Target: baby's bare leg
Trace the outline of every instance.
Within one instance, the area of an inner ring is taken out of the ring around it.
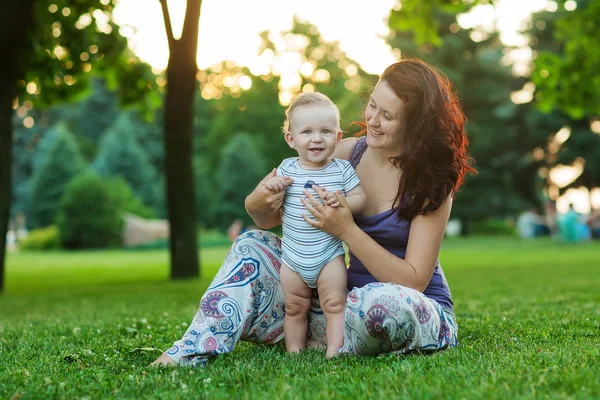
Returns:
[[[307,315],[310,308],[312,291],[309,287],[297,273],[282,263],[280,275],[282,287],[284,295],[285,305],[284,334],[286,347],[289,352],[298,352],[306,347],[306,340],[308,324]]]
[[[336,356],[339,348],[343,347],[344,335],[344,317],[346,301],[346,290],[347,274],[343,256],[339,256],[327,264],[323,269],[318,277],[317,284],[321,307],[325,316],[326,321],[327,339],[327,351],[326,356],[329,358]]]

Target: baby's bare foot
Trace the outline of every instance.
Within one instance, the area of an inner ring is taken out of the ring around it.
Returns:
[[[338,356],[339,355],[338,350],[339,349],[327,349],[326,356],[326,358],[330,359]]]
[[[325,347],[327,346],[315,340],[308,340],[307,344],[307,348],[323,349],[327,348]]]

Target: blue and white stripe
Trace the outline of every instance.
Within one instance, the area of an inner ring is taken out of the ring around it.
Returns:
[[[345,254],[341,240],[317,228],[311,226],[302,218],[302,214],[310,215],[301,201],[305,187],[318,199],[319,198],[311,187],[313,183],[326,189],[332,193],[339,189],[344,195],[358,186],[360,182],[351,164],[345,160],[335,159],[320,170],[309,170],[302,168],[297,157],[283,160],[277,171],[278,176],[290,176],[295,181],[287,187],[283,207],[283,226],[282,257],[285,264],[300,275],[310,288],[315,288],[318,277],[322,268],[337,256]]]

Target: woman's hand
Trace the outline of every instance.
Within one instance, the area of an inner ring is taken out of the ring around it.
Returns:
[[[324,189],[317,186],[313,185],[314,190],[323,201],[323,203],[317,199],[308,191],[304,191],[306,197],[301,200],[304,206],[315,219],[306,214],[302,215],[303,219],[309,224],[339,238],[350,231],[353,226],[355,226],[351,211],[344,195],[339,190],[334,193],[340,205],[335,208],[325,204],[328,192]]]
[[[277,169],[273,169],[257,186],[247,197],[245,201],[245,209],[259,227],[265,229],[269,229],[281,223],[280,219],[280,215],[285,193],[285,187],[293,183],[293,179],[289,177],[283,177],[275,178]],[[280,190],[275,192],[273,184]]]

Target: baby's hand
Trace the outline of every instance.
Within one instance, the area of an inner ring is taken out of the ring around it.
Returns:
[[[273,193],[276,194],[285,191],[286,186],[289,185],[289,181],[286,185],[285,178],[277,175],[264,182],[263,186]]]
[[[340,207],[340,203],[336,196],[335,192],[326,192],[325,195],[325,203],[333,208],[337,208]]]

